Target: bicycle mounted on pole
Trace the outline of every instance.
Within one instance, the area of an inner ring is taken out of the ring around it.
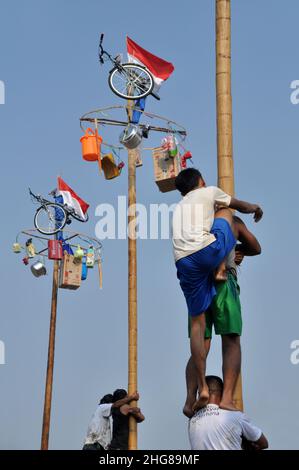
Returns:
[[[40,204],[40,207],[38,207],[34,216],[34,225],[39,232],[45,235],[52,235],[56,234],[72,222],[71,218],[81,222],[88,222],[88,214],[86,213],[84,219],[72,208],[64,204],[57,202],[52,202],[39,195],[34,194],[29,187],[29,193],[33,202]],[[56,190],[53,190],[49,195],[57,198]]]
[[[102,45],[104,36],[103,32],[100,37],[99,48],[99,60],[101,64],[104,64],[106,58],[115,66],[109,71],[108,82],[110,89],[118,96],[124,99],[131,100],[137,100],[145,97],[151,94],[155,99],[160,100],[160,97],[153,91],[155,83],[154,82],[153,76],[149,70],[144,66],[133,63],[122,63],[120,55],[113,58],[108,52],[104,50]]]

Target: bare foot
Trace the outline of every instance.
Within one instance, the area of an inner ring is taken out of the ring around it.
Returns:
[[[207,390],[203,389],[199,395],[199,396],[196,402],[194,403],[192,408],[194,413],[200,409],[204,407],[208,404],[209,398],[209,392],[207,388]]]
[[[237,409],[233,402],[234,401],[224,401],[222,400],[219,405],[219,408],[231,411],[239,411],[241,410]]]
[[[227,281],[228,277],[227,272],[225,271],[216,271],[214,275],[214,277],[215,281],[219,282],[223,281]]]
[[[188,418],[192,418],[192,417],[194,414],[194,412],[192,408],[192,404],[191,406],[190,404],[186,402],[183,409],[183,414]]]

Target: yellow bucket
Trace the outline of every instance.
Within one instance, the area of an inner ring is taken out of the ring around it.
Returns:
[[[112,153],[110,153],[103,156],[101,161],[102,165],[102,169],[104,173],[106,179],[109,180],[114,178],[120,175],[120,170],[116,164]]]

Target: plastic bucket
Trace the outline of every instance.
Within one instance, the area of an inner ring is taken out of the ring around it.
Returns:
[[[106,179],[109,180],[114,178],[120,175],[120,170],[116,164],[115,163],[112,153],[111,153],[104,155],[102,159],[102,168]]]
[[[102,137],[98,135],[97,131],[95,132],[90,128],[88,128],[85,133],[85,135],[81,137],[80,141],[82,145],[82,156],[84,160],[89,161],[97,161],[99,158],[100,154],[100,150],[102,141]]]

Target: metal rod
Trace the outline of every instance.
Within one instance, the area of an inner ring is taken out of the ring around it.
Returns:
[[[126,121],[122,121],[112,120],[104,118],[82,118],[81,117],[80,122],[93,122],[93,124],[96,120],[98,124],[105,124],[109,125],[122,126],[126,127],[129,123]],[[163,132],[168,133],[179,134],[184,136],[188,135],[187,134],[185,130],[179,130],[161,127],[153,126],[148,126],[144,124],[138,124],[138,126],[142,129],[148,129],[151,131]]]
[[[65,242],[77,237],[77,233],[76,235],[74,235],[64,239],[64,243]],[[48,247],[45,248],[40,251],[35,254],[37,255],[41,255],[43,252],[48,251]],[[74,245],[70,244],[70,246],[74,246],[73,247],[77,245]]]

